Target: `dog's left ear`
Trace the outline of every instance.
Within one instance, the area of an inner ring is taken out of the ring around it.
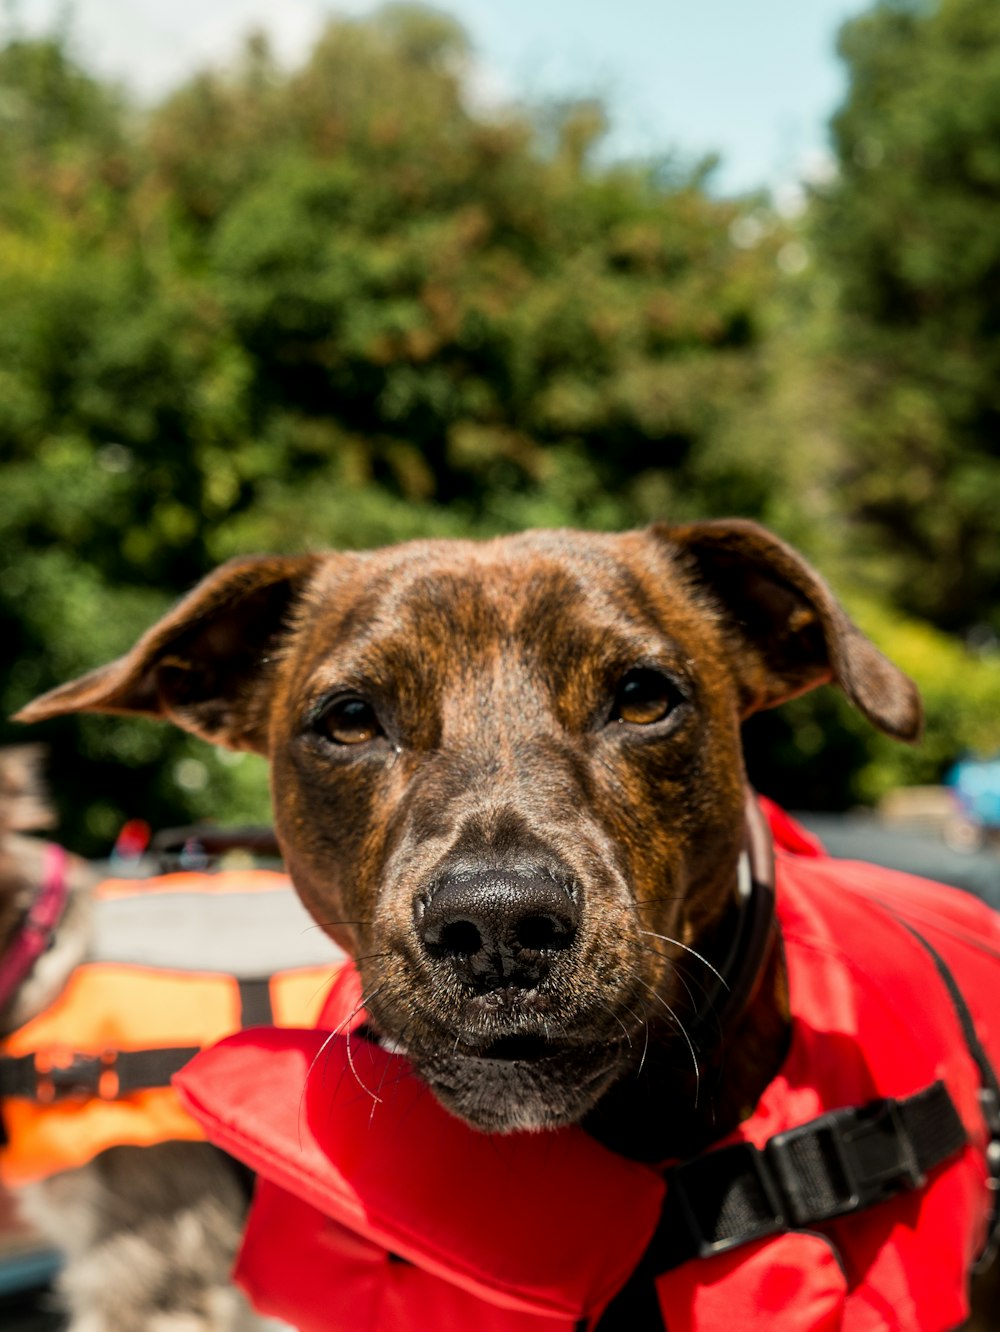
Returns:
[[[208,576],[124,656],[32,701],[14,716],[17,721],[34,722],[74,712],[133,714],[168,720],[205,739],[235,749],[266,751],[270,701],[270,664],[281,646],[296,600],[320,562],[318,556],[250,557],[233,559]]]
[[[834,682],[875,726],[897,739],[917,741],[923,728],[920,696],[913,682],[886,658],[854,624],[818,573],[792,548],[753,521],[733,519],[704,522],[675,527],[657,525],[651,530],[678,555],[696,587],[704,588],[723,613],[725,627],[733,640],[744,715],[776,705],[825,682]]]

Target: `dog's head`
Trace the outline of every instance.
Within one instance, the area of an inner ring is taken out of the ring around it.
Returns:
[[[447,1106],[476,1127],[498,1131],[575,1122],[640,1055],[650,1027],[669,1031],[703,979],[695,953],[732,902],[743,833],[742,718],[826,681],[835,681],[876,726],[905,740],[916,737],[921,717],[915,689],[852,624],[819,577],[792,550],[754,524],[734,520],[613,535],[541,531],[487,542],[421,542],[370,552],[236,560],[212,574],[125,657],[39,699],[19,715],[27,722],[78,709],[165,717],[214,742],[267,754],[271,762],[277,832],[296,886],[315,918],[358,959],[368,1010],[383,1037],[405,1048],[419,1073]]]

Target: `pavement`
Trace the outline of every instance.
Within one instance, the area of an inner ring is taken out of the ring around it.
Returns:
[[[1000,854],[994,846],[967,852],[952,850],[939,838],[929,833],[885,827],[871,814],[859,812],[844,815],[805,813],[793,815],[819,838],[828,852],[838,858],[860,860],[959,887],[976,895],[996,910],[1000,910]]]

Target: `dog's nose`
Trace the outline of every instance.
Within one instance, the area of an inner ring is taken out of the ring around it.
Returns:
[[[579,926],[580,914],[572,884],[546,873],[519,874],[500,871],[487,871],[446,877],[438,882],[429,899],[417,904],[416,919],[418,933],[429,956],[449,961],[460,982],[481,993],[508,988],[533,989],[546,977],[558,953],[571,947]]]

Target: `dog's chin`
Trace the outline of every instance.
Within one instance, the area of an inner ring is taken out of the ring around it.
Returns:
[[[452,1051],[414,1060],[416,1072],[449,1111],[479,1131],[498,1134],[552,1129],[580,1121],[625,1068],[625,1055],[619,1045],[553,1047],[513,1038],[474,1054]]]

